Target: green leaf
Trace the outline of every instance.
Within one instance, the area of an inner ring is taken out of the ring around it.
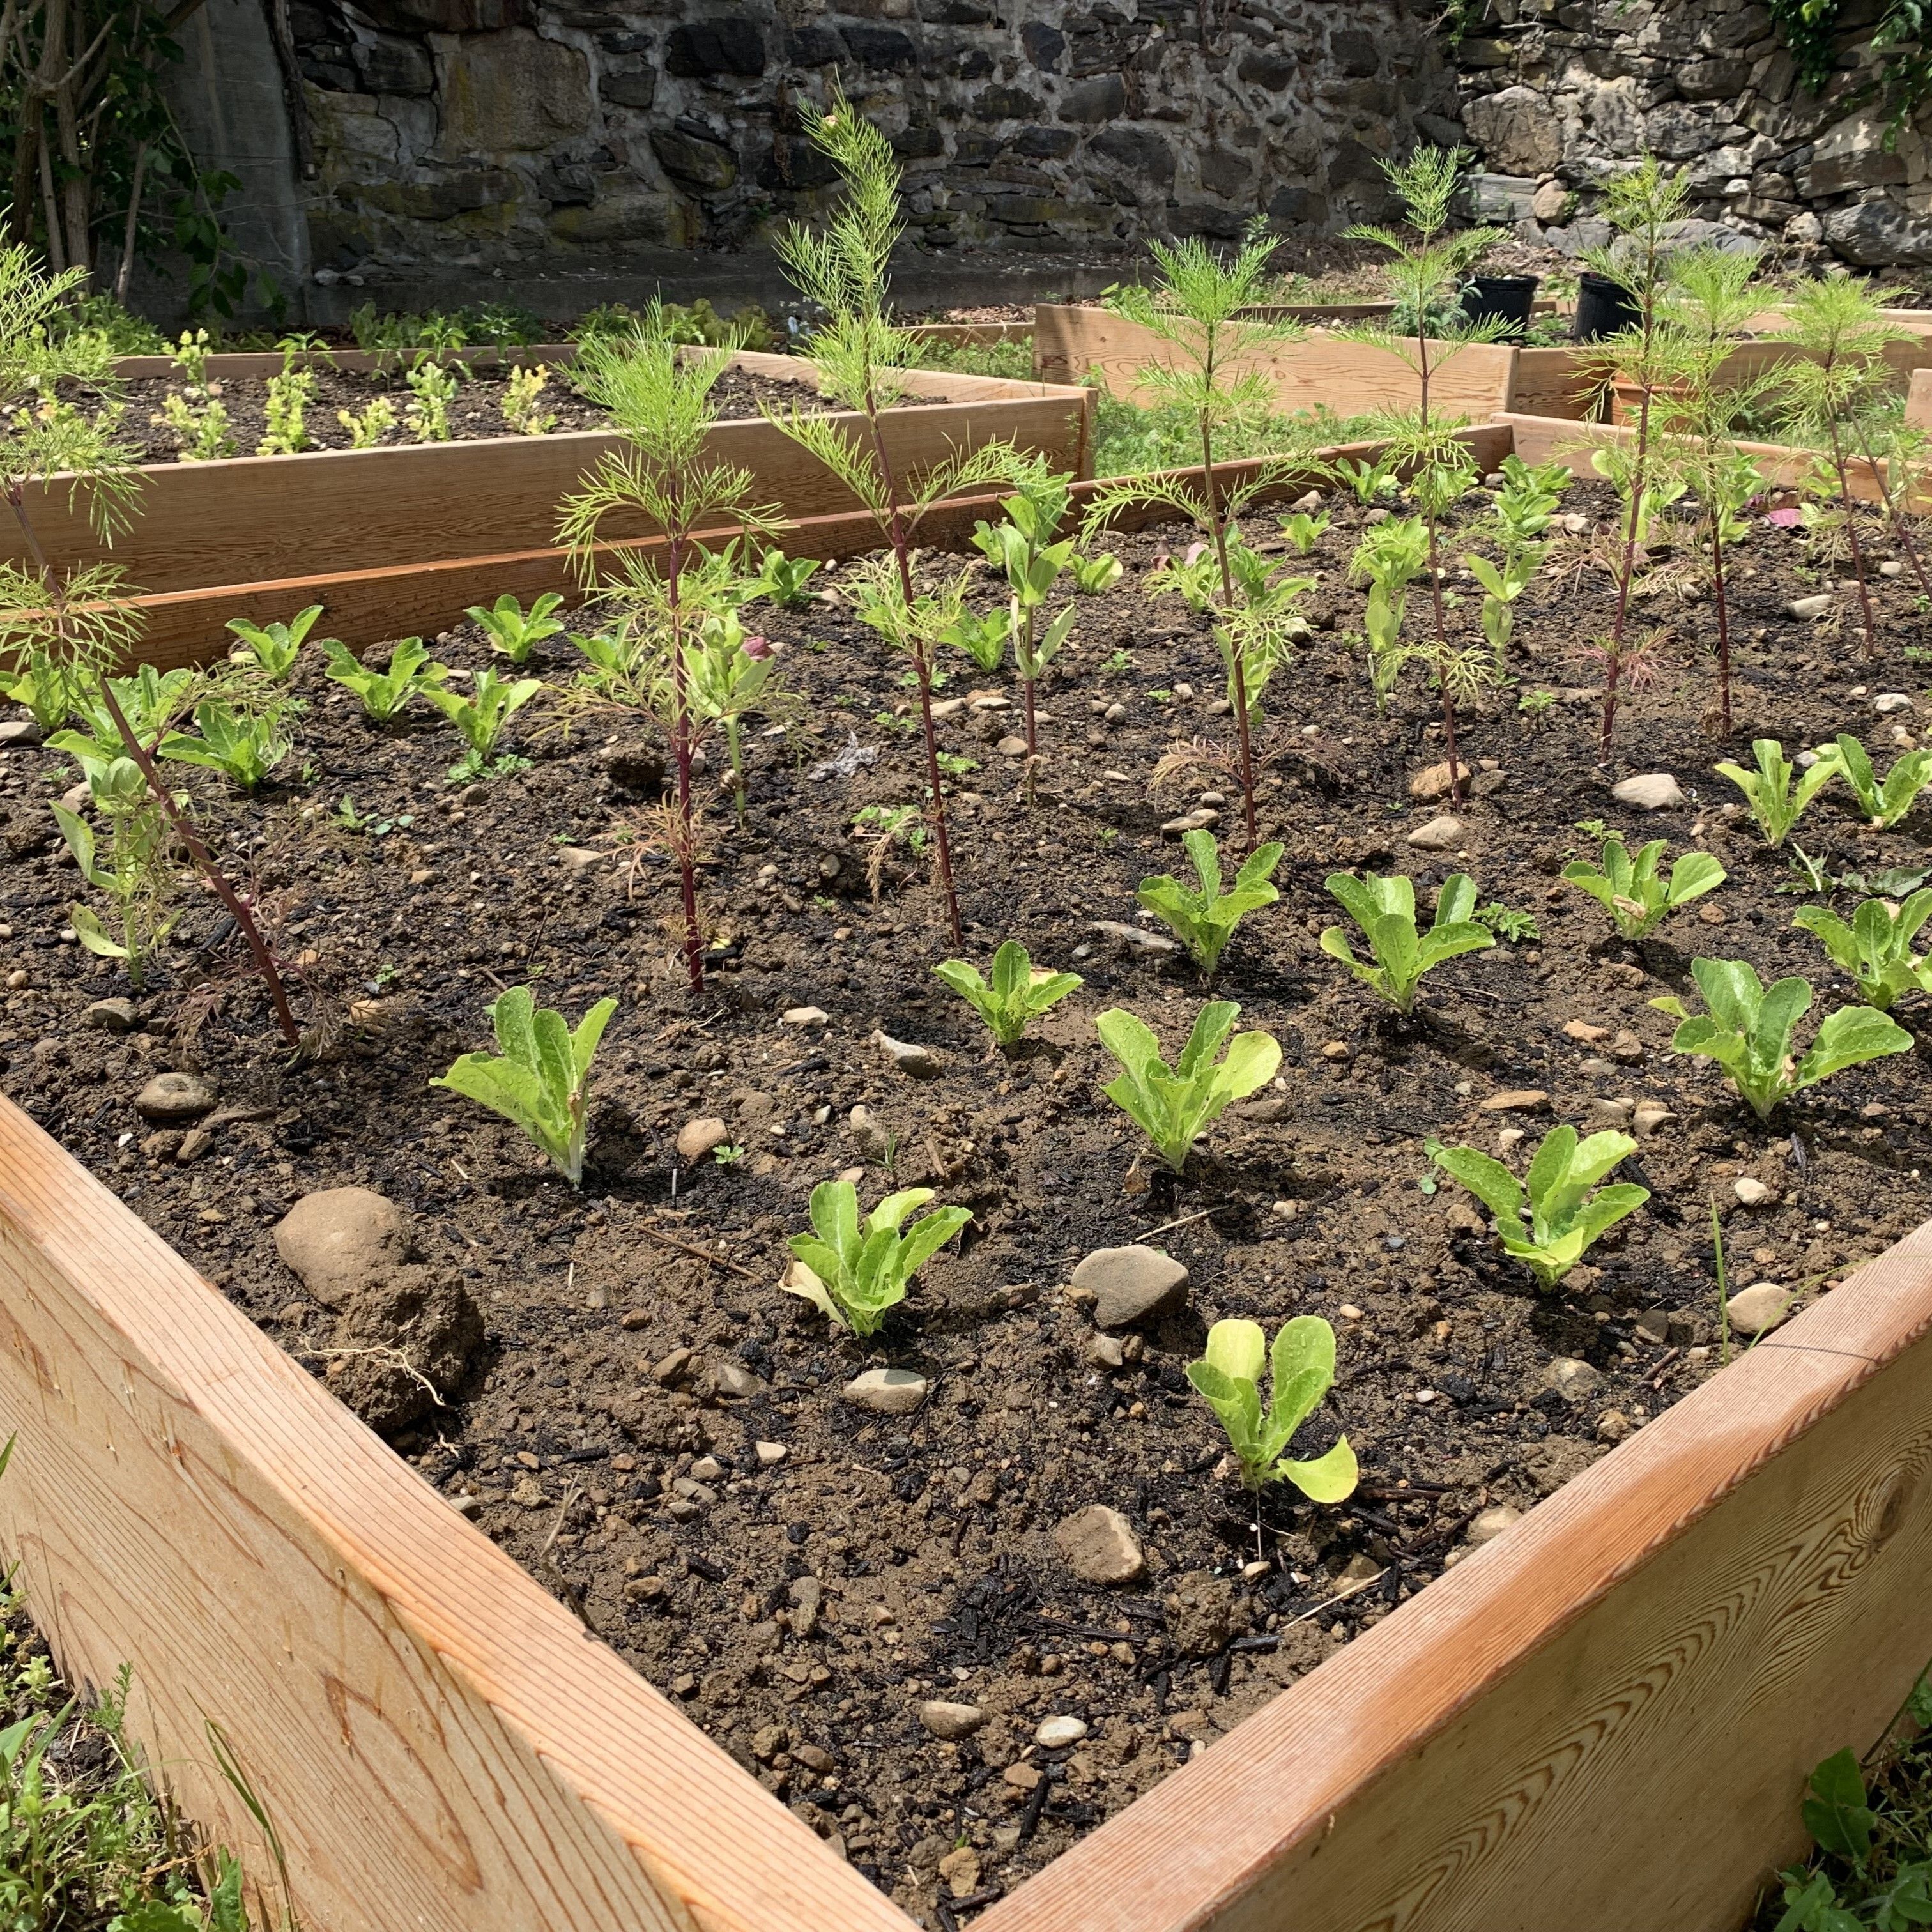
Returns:
[[[1793,1084],[1798,1089],[1813,1084],[1847,1067],[1912,1049],[1912,1037],[1886,1016],[1869,1007],[1844,1007],[1828,1016],[1820,1026],[1812,1046],[1799,1062]]]
[[[1844,1858],[1861,1863],[1870,1855],[1875,1814],[1867,1806],[1865,1787],[1857,1758],[1848,1748],[1824,1760],[1813,1771],[1809,1781],[1811,1796],[1802,1806],[1802,1821],[1821,1849]]]
[[[1277,1478],[1288,1481],[1317,1504],[1334,1504],[1346,1499],[1355,1489],[1360,1479],[1358,1459],[1345,1435],[1323,1456],[1310,1461],[1280,1460],[1274,1470]]]
[[[1437,1165],[1487,1206],[1496,1219],[1499,1228],[1520,1234],[1522,1190],[1512,1173],[1501,1162],[1472,1148],[1442,1148],[1434,1156]]]
[[[1242,1318],[1217,1321],[1209,1330],[1204,1359],[1210,1367],[1234,1382],[1258,1382],[1268,1358],[1264,1332],[1258,1323]]]

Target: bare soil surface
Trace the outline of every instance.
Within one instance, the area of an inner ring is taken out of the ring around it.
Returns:
[[[972,1912],[1064,1849],[1460,1558],[1479,1513],[1528,1510],[1719,1366],[1709,1204],[1724,1217],[1734,1282],[1822,1292],[1932,1213],[1932,1136],[1919,1051],[1851,1071],[1762,1126],[1708,1065],[1668,1051],[1672,1022],[1646,1003],[1688,992],[1695,952],[1810,974],[1824,1010],[1850,996],[1792,914],[1787,853],[1767,852],[1714,760],[1859,733],[1884,766],[1928,699],[1905,652],[1925,649],[1928,622],[1906,579],[1878,579],[1882,656],[1868,664],[1848,593],[1822,623],[1784,606],[1835,578],[1799,535],[1762,522],[1732,555],[1739,639],[1736,730],[1704,728],[1710,692],[1708,603],[1658,586],[1639,602],[1666,636],[1624,709],[1613,770],[1595,764],[1594,667],[1580,654],[1607,619],[1607,578],[1546,575],[1522,602],[1510,687],[1465,716],[1463,752],[1480,772],[1453,850],[1406,842],[1442,809],[1410,782],[1441,756],[1437,708],[1419,684],[1374,716],[1344,578],[1363,512],[1333,502],[1334,524],[1307,564],[1316,629],[1277,677],[1262,744],[1264,835],[1280,837],[1281,900],[1241,926],[1215,988],[1283,1049],[1280,1079],[1216,1127],[1184,1180],[1154,1172],[1137,1131],[1099,1090],[1114,1069],[1094,1017],[1113,1004],[1141,1014],[1176,1049],[1204,996],[1186,958],[1120,941],[1096,921],[1146,933],[1132,892],[1185,862],[1163,824],[1179,814],[1238,824],[1208,624],[1145,579],[1185,532],[1121,537],[1127,576],[1082,605],[1074,640],[1043,694],[1030,805],[1013,752],[1018,692],[951,664],[941,730],[971,958],[1010,935],[1086,982],[1010,1060],[930,967],[952,952],[922,864],[895,853],[873,902],[860,810],[920,798],[922,764],[899,664],[838,595],[791,612],[757,608],[793,694],[753,720],[742,829],[710,801],[710,998],[682,992],[672,925],[676,878],[650,841],[662,766],[645,732],[624,717],[532,706],[519,775],[455,791],[443,777],[460,747],[436,718],[380,731],[310,656],[298,750],[260,801],[196,784],[274,913],[306,1012],[336,1016],[295,1064],[280,1052],[226,923],[198,900],[123,1034],[85,1010],[127,988],[64,935],[76,875],[58,855],[45,801],[73,782],[58,757],[0,753],[0,1084],[295,1355],[379,1423],[424,1474],[847,1856],[930,1925]],[[1318,1314],[1340,1336],[1340,1380],[1297,1452],[1354,1443],[1363,1486],[1346,1504],[1268,1496],[1260,1538],[1212,1420],[1183,1373],[1215,1318]],[[1490,1149],[1559,1120],[1642,1130],[1630,1172],[1654,1191],[1556,1293],[1539,1293],[1448,1183],[1422,1186],[1430,1136]],[[426,1084],[483,1043],[500,988],[532,979],[572,1019],[606,993],[620,1000],[596,1077],[592,1164],[580,1194],[506,1125]],[[855,1170],[868,1203],[892,1186],[930,1185],[977,1217],[870,1346],[779,1291],[815,1183]],[[1438,972],[1404,1023],[1318,951],[1338,866],[1415,874],[1425,896],[1452,869],[1537,928]],[[436,1361],[441,1406],[370,1369],[341,1310],[304,1293],[272,1231],[315,1190],[379,1189],[405,1211],[430,1287],[388,1330],[415,1361]],[[1640,945],[1611,934],[1600,909],[1557,874],[1592,846],[1579,820],[1720,859],[1730,883]],[[1136,1328],[1097,1334],[1075,1266],[1094,1250],[1147,1240],[1186,1264],[1184,1302]],[[1924,867],[1932,819],[1880,835],[1827,790],[1797,833],[1832,872]],[[1053,1532],[1077,1511],[1119,1511],[1145,1574],[1118,1588],[1083,1582]],[[157,1072],[191,1070],[211,1090],[194,1125],[157,1125],[134,1100]],[[929,1389],[915,1412],[878,1414],[841,1394],[868,1366],[910,1369]],[[1674,773],[1684,802],[1652,813],[1616,803],[1610,788],[1635,772]],[[982,1720],[935,1737],[920,1711],[932,1699],[971,1705]],[[899,1072],[881,1030],[929,1048],[930,1078]],[[727,1138],[709,1156],[682,1160],[676,1138],[715,1119]],[[575,655],[562,638],[534,668],[561,686]],[[440,653],[467,668],[489,661],[466,630]],[[1474,634],[1476,601],[1452,574],[1458,634]],[[1199,760],[1158,786],[1154,770],[1173,746]],[[1601,517],[1598,485],[1577,486],[1565,510]]]

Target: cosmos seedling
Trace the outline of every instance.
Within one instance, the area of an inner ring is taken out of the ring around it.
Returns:
[[[971,1222],[971,1210],[961,1207],[938,1208],[902,1231],[908,1217],[934,1199],[933,1190],[916,1187],[890,1194],[867,1215],[860,1216],[854,1184],[836,1180],[820,1184],[813,1191],[808,1210],[814,1232],[789,1238],[796,1264],[784,1286],[821,1310],[835,1324],[862,1338],[876,1333],[889,1309],[905,1299],[913,1277],[940,1248]]]
[[[1270,1034],[1256,1030],[1228,1037],[1240,1010],[1234,1001],[1210,1001],[1203,1006],[1178,1061],[1171,1070],[1162,1058],[1158,1040],[1144,1023],[1125,1010],[1114,1009],[1100,1016],[1096,1024],[1102,1043],[1124,1070],[1102,1090],[1147,1132],[1154,1149],[1176,1173],[1181,1172],[1193,1143],[1230,1104],[1252,1094],[1274,1077],[1280,1062],[1280,1045]],[[1226,1059],[1216,1062],[1224,1041],[1228,1044]]]
[[[1084,983],[1078,975],[1034,968],[1028,951],[1016,940],[1008,940],[994,953],[990,983],[968,962],[949,959],[932,969],[944,984],[968,1000],[987,1024],[1000,1048],[1011,1048],[1022,1039],[1028,1021],[1043,1013]]]

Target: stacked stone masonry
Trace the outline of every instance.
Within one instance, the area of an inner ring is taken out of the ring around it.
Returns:
[[[694,0],[289,0],[314,166],[304,184],[313,266],[329,279],[429,262],[515,272],[530,266],[613,263],[643,250],[756,245],[778,224],[823,205],[830,172],[804,132],[835,80],[888,133],[906,168],[910,222],[926,244],[1105,253],[1175,232],[1232,236],[1258,212],[1285,229],[1324,229],[1387,212],[1378,160],[1423,138],[1454,138],[1456,84],[1422,0],[878,0],[832,12],[803,0],[733,4]]]
[[[1860,266],[1932,265],[1932,161],[1922,122],[1894,130],[1873,85],[1878,58],[1868,45],[1876,0],[1843,10],[1840,68],[1820,96],[1804,89],[1763,5],[1725,0],[1488,0],[1487,15],[1456,47],[1465,128],[1486,169],[1474,185],[1476,212],[1574,254],[1608,239],[1608,230],[1594,212],[1597,184],[1648,152],[1689,171],[1696,223],[1773,244],[1826,250]]]

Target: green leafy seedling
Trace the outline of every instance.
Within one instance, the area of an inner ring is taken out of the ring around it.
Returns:
[[[1566,866],[1561,877],[1584,890],[1604,907],[1620,936],[1633,940],[1648,935],[1669,915],[1724,883],[1728,875],[1714,856],[1700,851],[1685,852],[1674,862],[1666,878],[1658,870],[1667,842],[1660,838],[1645,844],[1633,858],[1623,842],[1612,836],[1604,841],[1598,865],[1580,860]]]
[[[814,1233],[791,1236],[789,1241],[797,1264],[784,1286],[824,1312],[833,1323],[862,1338],[876,1333],[888,1309],[905,1299],[911,1280],[936,1252],[972,1221],[971,1210],[962,1207],[940,1207],[901,1232],[908,1216],[934,1198],[932,1189],[914,1188],[890,1194],[866,1216],[859,1214],[856,1187],[850,1180],[821,1182],[813,1191],[808,1210]]]
[[[1216,843],[1209,832],[1198,828],[1185,834],[1183,843],[1199,880],[1197,891],[1167,874],[1143,879],[1136,894],[1140,904],[1162,919],[1186,946],[1203,975],[1211,976],[1240,919],[1250,911],[1276,902],[1280,895],[1270,879],[1284,852],[1282,844],[1273,842],[1257,848],[1243,863],[1229,891],[1222,892],[1220,861]]]
[[[1648,1189],[1628,1182],[1598,1187],[1597,1184],[1636,1148],[1634,1139],[1619,1132],[1598,1132],[1580,1141],[1574,1126],[1564,1123],[1546,1135],[1529,1165],[1526,1189],[1530,1226],[1523,1228],[1526,1189],[1502,1162],[1471,1147],[1426,1143],[1426,1150],[1435,1163],[1487,1206],[1496,1217],[1497,1238],[1507,1252],[1526,1264],[1544,1288],[1555,1288],[1604,1232],[1642,1206],[1650,1198]]]
[[[1227,1038],[1240,1010],[1234,1001],[1210,1001],[1202,1007],[1176,1066],[1167,1066],[1152,1030],[1131,1012],[1116,1008],[1100,1016],[1096,1024],[1102,1042],[1125,1071],[1102,1090],[1144,1130],[1156,1150],[1175,1172],[1180,1172],[1195,1140],[1234,1101],[1244,1098],[1272,1079],[1281,1061],[1280,1045],[1272,1036],[1257,1029]],[[1228,1043],[1226,1059],[1216,1062],[1224,1040]]]
[[[195,707],[193,716],[199,736],[173,730],[162,738],[157,748],[160,756],[218,771],[239,790],[252,790],[258,788],[292,748],[292,738],[286,728],[286,707],[278,706],[258,711],[244,710],[219,698],[208,698]]]
[[[1322,948],[1406,1015],[1412,1010],[1420,983],[1426,974],[1454,956],[1494,946],[1496,936],[1472,917],[1477,901],[1476,887],[1466,874],[1453,874],[1443,881],[1430,928],[1419,931],[1415,918],[1414,881],[1407,876],[1336,874],[1328,876],[1324,886],[1360,927],[1372,951],[1372,964],[1357,959],[1344,932],[1339,927],[1326,928],[1319,938]]]
[[[1869,756],[1858,738],[1840,733],[1832,743],[1819,747],[1814,770],[1828,765],[1854,794],[1862,815],[1875,829],[1891,829],[1904,818],[1932,778],[1932,749],[1922,748],[1905,752],[1894,763],[1882,784],[1877,780]]]
[[[452,771],[452,776],[473,776],[484,770],[511,716],[544,689],[542,680],[533,678],[508,682],[500,679],[494,670],[486,669],[476,676],[472,696],[466,698],[439,684],[422,686],[422,694],[457,728],[469,748],[468,754]]]
[[[1006,1049],[1020,1041],[1028,1021],[1044,1012],[1084,983],[1078,975],[1034,968],[1028,950],[1016,940],[1004,941],[994,956],[990,985],[971,964],[962,960],[946,960],[932,968],[936,976],[971,1005],[992,1030],[998,1046]]]
[[[1298,555],[1306,556],[1315,550],[1330,523],[1330,514],[1325,512],[1313,514],[1300,510],[1280,519],[1280,526],[1282,535]]]
[[[322,614],[324,607],[319,604],[304,608],[290,623],[272,622],[264,627],[245,620],[228,620],[226,628],[241,640],[234,655],[252,662],[266,675],[280,682],[291,674],[308,634]]]
[[[1822,944],[1833,962],[1855,980],[1862,1000],[1884,1012],[1904,993],[1932,989],[1932,965],[1912,951],[1912,942],[1932,913],[1932,888],[1915,892],[1901,906],[1881,898],[1868,898],[1857,908],[1850,923],[1822,907],[1804,907],[1795,915],[1793,926],[1811,932]]]
[[[538,596],[526,614],[516,596],[506,592],[490,606],[468,607],[467,615],[487,632],[491,650],[517,666],[526,662],[536,644],[562,632],[565,626],[552,615],[563,602],[560,593],[546,592]]]
[[[324,645],[330,661],[327,676],[356,693],[369,718],[380,724],[392,722],[414,697],[442,683],[448,674],[448,667],[431,658],[421,637],[401,638],[393,646],[386,670],[379,671],[368,667],[345,645],[331,639]]]
[[[1186,1366],[1188,1379],[1219,1418],[1238,1463],[1244,1486],[1257,1494],[1267,1483],[1287,1480],[1318,1504],[1337,1504],[1354,1492],[1360,1475],[1357,1459],[1346,1435],[1322,1456],[1306,1462],[1290,1460],[1284,1454],[1297,1430],[1315,1410],[1334,1382],[1336,1350],[1334,1330],[1326,1320],[1307,1316],[1292,1318],[1279,1329],[1265,1360],[1271,1376],[1270,1400],[1264,1411],[1258,1387],[1264,1364],[1264,1332],[1254,1321],[1224,1318],[1209,1330],[1204,1358]]]
[[[1868,1803],[1868,1793],[1858,1759],[1847,1748],[1822,1760],[1814,1770],[1808,1781],[1810,1794],[1800,1807],[1804,1826],[1821,1849],[1841,1858],[1861,1864],[1871,1855],[1876,1814]],[[1932,1923],[1932,1916],[1922,1918],[1913,1914],[1907,1923]]]
[[[456,1060],[446,1075],[428,1083],[466,1096],[510,1120],[546,1154],[572,1186],[580,1186],[588,1130],[589,1078],[593,1058],[618,1002],[608,997],[596,1003],[574,1032],[556,1010],[536,1008],[530,987],[509,988],[488,1009],[500,1054],[473,1052]]]
[[[1675,996],[1651,1000],[1651,1006],[1681,1021],[1671,1042],[1673,1052],[1715,1060],[1762,1120],[1783,1100],[1846,1068],[1911,1049],[1912,1036],[1881,1012],[1867,1006],[1841,1007],[1826,1017],[1803,1057],[1795,1056],[1791,1036],[1813,1002],[1813,988],[1802,976],[1782,978],[1767,989],[1748,962],[1697,958],[1691,962],[1691,972],[1709,1010],[1707,1014],[1692,1016]]]
[[[1748,771],[1732,761],[1721,761],[1713,768],[1740,789],[1768,846],[1775,849],[1793,830],[1810,801],[1840,772],[1840,765],[1822,758],[1794,778],[1792,766],[1778,740],[1761,738],[1753,742],[1756,770]]]
[[[1104,554],[1085,558],[1076,555],[1070,560],[1069,568],[1076,595],[1096,595],[1111,589],[1124,573],[1124,566],[1120,559],[1112,554]]]
[[[803,605],[815,595],[807,589],[810,579],[820,568],[820,560],[811,558],[790,558],[776,548],[767,550],[761,558],[758,576],[748,589],[748,598],[763,597],[777,607],[788,608]]]

